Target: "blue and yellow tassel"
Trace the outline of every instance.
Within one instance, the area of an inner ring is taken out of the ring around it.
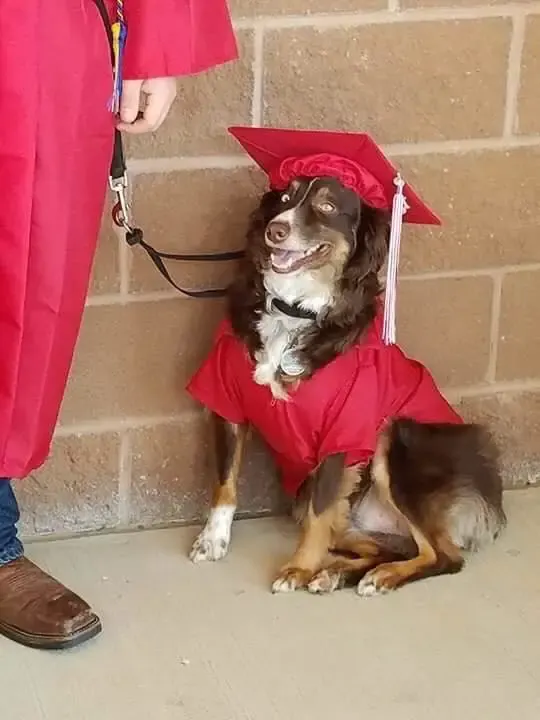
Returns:
[[[113,113],[118,114],[120,107],[120,103],[122,87],[122,66],[123,56],[127,34],[127,29],[124,12],[124,0],[116,0],[116,21],[112,26],[114,62],[114,77],[113,94],[110,103],[110,108]]]

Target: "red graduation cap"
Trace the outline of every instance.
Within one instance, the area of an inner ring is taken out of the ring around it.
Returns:
[[[354,190],[366,204],[378,209],[392,210],[392,215],[386,286],[383,338],[387,344],[395,343],[395,307],[398,261],[402,222],[437,225],[441,224],[440,219],[401,178],[400,174],[369,135],[362,133],[247,127],[230,127],[229,131],[269,178],[271,187],[277,190],[285,189],[295,177],[336,177],[344,186]]]
[[[373,207],[390,210],[396,189],[394,182],[399,173],[375,142],[368,134],[339,132],[248,127],[230,127],[229,131],[258,165],[268,176],[272,187],[279,190],[285,188],[294,177],[313,177],[330,176],[341,180],[345,186],[355,190],[364,202]],[[403,189],[408,208],[403,220],[408,223],[440,225],[441,221],[437,216],[419,197],[407,183]]]

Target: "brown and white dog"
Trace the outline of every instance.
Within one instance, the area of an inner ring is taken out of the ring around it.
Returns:
[[[272,584],[275,592],[306,588],[313,592],[329,592],[354,579],[359,594],[366,596],[390,591],[410,581],[438,574],[459,572],[464,563],[462,550],[474,550],[495,539],[505,524],[497,450],[486,429],[474,424],[422,423],[405,417],[389,418],[379,432],[375,451],[369,462],[348,466],[343,452],[325,458],[302,486],[296,500],[296,514],[301,526],[301,538],[294,554]],[[378,276],[388,251],[389,214],[369,207],[335,178],[295,179],[285,192],[267,192],[251,220],[245,262],[230,292],[229,313],[232,329],[252,357],[255,383],[269,387],[275,402],[287,402],[288,393],[359,342],[373,322],[380,302],[381,287]],[[236,504],[236,486],[249,427],[247,423],[234,425],[214,416],[219,478],[208,520],[192,547],[192,561],[218,560],[227,554]],[[294,337],[296,369],[287,375],[285,358]]]

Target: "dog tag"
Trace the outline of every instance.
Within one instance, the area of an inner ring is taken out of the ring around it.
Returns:
[[[298,376],[304,374],[304,367],[300,362],[295,352],[291,348],[284,351],[281,359],[280,366],[284,373],[289,376]]]

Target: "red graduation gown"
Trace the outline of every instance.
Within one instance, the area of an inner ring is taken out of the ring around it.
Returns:
[[[284,489],[293,496],[310,473],[329,455],[345,452],[347,466],[367,462],[374,453],[377,435],[388,418],[407,417],[422,422],[462,423],[461,419],[442,396],[428,370],[421,364],[407,357],[398,346],[385,346],[381,340],[382,316],[371,325],[364,339],[299,385],[287,401],[275,401],[268,387],[257,385],[253,379],[253,365],[243,345],[234,335],[228,322],[224,322],[219,329],[211,352],[188,386],[188,390],[197,400],[220,416],[235,424],[247,422],[253,425],[267,442],[281,471]]]
[[[110,52],[103,22],[93,0],[1,0],[0,13],[0,477],[22,477],[38,467],[47,457],[79,330],[105,198],[114,127],[113,118],[107,109],[112,89]],[[129,79],[191,74],[236,58],[236,44],[225,0],[125,0],[126,19],[129,25],[123,76]],[[113,18],[114,0],[106,0]]]

